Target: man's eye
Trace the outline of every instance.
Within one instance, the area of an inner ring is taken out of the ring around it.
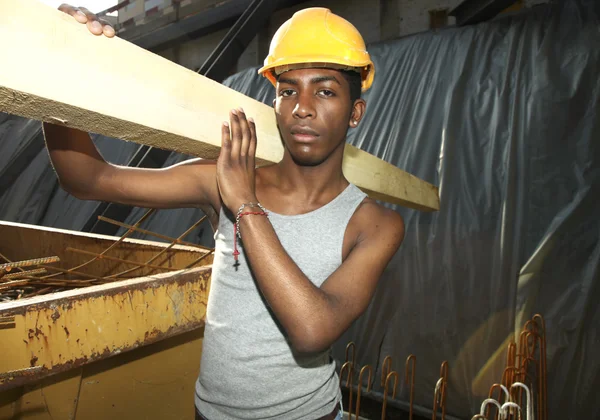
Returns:
[[[291,96],[294,92],[293,90],[289,89],[285,89],[280,91],[280,96],[287,97],[287,96]]]
[[[319,94],[326,97],[331,97],[335,95],[333,91],[325,89],[324,89],[320,91],[319,90]]]

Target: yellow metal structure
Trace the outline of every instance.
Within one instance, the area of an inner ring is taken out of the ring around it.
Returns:
[[[174,246],[162,254],[157,262],[166,272],[147,267],[140,268],[139,277],[33,297],[0,304],[0,419],[24,418],[55,419],[154,418],[158,419],[193,418],[193,386],[198,370],[211,271],[210,266],[179,270],[203,257],[201,263],[210,264],[213,258],[208,251],[187,246]],[[0,252],[12,261],[42,255],[58,255],[64,267],[80,264],[85,256],[66,250],[71,247],[99,253],[115,243],[118,238],[1,222],[0,227]],[[144,262],[166,248],[168,244],[126,239],[111,249],[111,254],[128,261]],[[84,268],[87,273],[106,277],[123,269],[127,264],[101,258]]]

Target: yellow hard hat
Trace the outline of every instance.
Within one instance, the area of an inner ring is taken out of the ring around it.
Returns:
[[[374,65],[366,49],[365,42],[356,28],[348,21],[332,13],[328,8],[307,8],[296,13],[277,30],[271,42],[269,53],[264,62],[264,66],[257,71],[265,77],[275,86],[277,81],[273,72],[279,74],[285,71],[297,68],[326,67],[349,70],[360,72],[362,81],[362,90],[366,91],[372,84],[375,72]]]

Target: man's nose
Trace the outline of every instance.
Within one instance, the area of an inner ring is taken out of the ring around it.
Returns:
[[[315,112],[312,95],[308,95],[298,95],[297,97],[298,99],[295,107],[294,108],[293,113],[296,118],[309,118],[315,116]]]

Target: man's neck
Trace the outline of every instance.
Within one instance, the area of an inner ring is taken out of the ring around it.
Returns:
[[[314,166],[304,166],[296,164],[286,150],[284,157],[280,163],[271,167],[271,185],[269,197],[270,205],[273,210],[280,206],[280,211],[287,214],[291,211],[295,213],[292,209],[289,209],[290,205],[303,212],[313,210],[326,204],[335,198],[348,186],[348,182],[345,178],[342,171],[342,162],[343,154],[334,155],[321,164]],[[279,194],[280,200],[276,201],[274,194]]]

